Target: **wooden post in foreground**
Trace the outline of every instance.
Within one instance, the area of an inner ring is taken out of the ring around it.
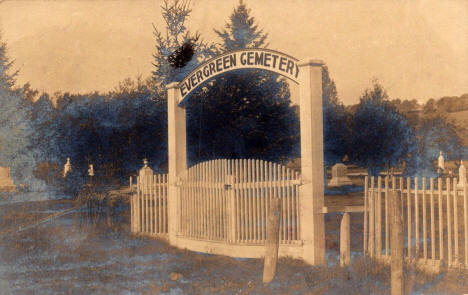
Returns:
[[[341,222],[340,229],[340,266],[349,266],[350,262],[350,216],[348,212],[344,212]]]
[[[403,293],[403,233],[403,225],[401,207],[401,202],[400,193],[395,190],[390,191],[391,217],[391,229],[390,227],[391,235],[391,295],[402,295]]]
[[[268,214],[266,228],[267,233],[266,238],[266,247],[264,265],[263,279],[263,283],[266,285],[272,281],[275,275],[278,256],[279,242],[280,215],[281,209],[281,198],[273,198],[271,204]]]

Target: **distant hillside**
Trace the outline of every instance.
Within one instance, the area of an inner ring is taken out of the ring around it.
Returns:
[[[390,101],[402,115],[403,114],[411,125],[417,126],[422,118],[439,114],[445,117],[457,127],[456,131],[464,146],[468,148],[468,93],[460,96],[448,96],[437,99],[430,99],[424,105],[415,100],[408,100],[394,99]],[[346,110],[352,114],[357,108],[357,104],[346,106]]]
[[[446,113],[447,117],[448,117],[449,121],[451,121],[458,127],[457,129],[457,133],[462,142],[463,146],[467,147],[465,152],[467,157],[468,155],[468,110],[463,110],[465,111],[452,112]]]
[[[446,113],[457,112],[467,110],[468,110],[468,94],[464,94],[458,97],[456,96],[448,97],[443,97],[437,100],[431,99],[426,103],[424,107],[425,109],[429,108],[433,108],[440,112],[448,112]]]

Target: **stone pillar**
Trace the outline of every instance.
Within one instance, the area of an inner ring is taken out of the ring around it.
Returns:
[[[323,182],[324,178],[323,145],[322,96],[322,68],[323,62],[311,59],[300,63],[299,83],[300,121],[301,143],[301,170],[302,184],[299,191],[300,197],[300,206],[301,238],[304,242],[303,247],[303,257],[306,262],[315,265],[325,263],[325,247],[324,216],[322,212],[324,204],[324,191]]]
[[[169,243],[174,246],[177,246],[177,242],[176,238],[178,217],[177,215],[178,207],[178,200],[179,196],[178,183],[180,174],[187,169],[186,150],[186,118],[185,109],[179,106],[178,103],[180,99],[180,92],[177,81],[167,85],[167,92],[168,96],[167,100],[168,108],[168,162],[169,166],[168,173],[168,229]]]

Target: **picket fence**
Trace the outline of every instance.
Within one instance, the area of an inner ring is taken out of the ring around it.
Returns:
[[[419,178],[385,177],[365,177],[364,251],[369,256],[387,261],[391,254],[390,239],[389,190],[398,190],[401,196],[404,228],[403,235],[405,256],[407,260],[416,262],[421,265],[428,266],[437,271],[443,267],[468,269],[468,215],[467,184],[461,188],[457,186],[457,178],[433,179]]]
[[[300,231],[299,196],[298,187],[300,183],[299,173],[278,164],[261,160],[244,159],[232,160],[221,159],[200,163],[188,169],[181,175],[177,185],[178,189],[177,216],[169,216],[167,204],[168,193],[167,174],[161,174],[150,176],[137,177],[136,192],[132,198],[131,205],[131,232],[155,235],[166,237],[168,232],[168,219],[177,218],[177,235],[182,238],[216,242],[222,241],[231,244],[264,244],[266,239],[266,219],[272,198],[280,198],[282,203],[280,222],[280,243],[293,245],[301,242]]]
[[[168,229],[168,214],[167,205],[168,187],[167,174],[157,174],[155,175],[146,175],[137,177],[135,194],[131,197],[131,231],[134,233],[140,233],[163,236],[167,235]],[[132,187],[132,180],[130,180],[131,185]]]

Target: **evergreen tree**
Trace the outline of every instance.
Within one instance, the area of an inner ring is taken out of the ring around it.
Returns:
[[[1,41],[1,35],[0,38],[0,90],[3,92],[12,92],[15,82],[15,78],[19,71],[11,72],[12,68],[13,62],[9,60],[7,53],[7,46],[5,42]]]
[[[189,121],[187,125],[189,148],[189,157],[195,162],[216,158],[258,158],[277,161],[285,161],[289,158],[298,154],[297,144],[299,137],[299,129],[298,120],[293,108],[290,104],[289,86],[284,79],[279,79],[278,75],[267,71],[247,69],[222,74],[206,84],[188,99],[186,106]],[[218,46],[217,51],[221,53],[231,50],[265,46],[266,36],[258,27],[245,5],[241,3],[233,12],[224,31],[215,31],[223,42]]]
[[[166,97],[166,85],[175,81],[180,81],[187,75],[203,60],[212,55],[213,47],[208,45],[200,40],[200,35],[196,33],[192,35],[186,26],[186,22],[191,12],[188,0],[165,0],[161,7],[162,11],[162,15],[166,25],[164,33],[153,25],[156,42],[156,52],[153,56],[155,69],[152,73],[153,75],[153,91],[158,94],[159,99]]]
[[[265,43],[268,35],[262,32],[264,31],[258,28],[258,24],[255,24],[255,19],[250,16],[250,10],[241,2],[234,10],[230,17],[230,22],[226,23],[224,31],[215,30],[218,36],[222,39],[222,43],[220,45],[222,52],[230,51],[248,48],[259,48],[268,47]]]
[[[31,111],[23,97],[20,89],[14,89],[16,72],[12,72],[12,64],[7,55],[7,47],[5,43],[0,41],[0,166],[7,166],[12,168],[12,176],[16,184],[23,184],[27,186],[31,189],[38,189],[42,188],[42,184],[36,180],[33,174],[35,167],[35,163],[33,155],[31,151],[32,146],[30,140],[33,130],[29,117]]]

